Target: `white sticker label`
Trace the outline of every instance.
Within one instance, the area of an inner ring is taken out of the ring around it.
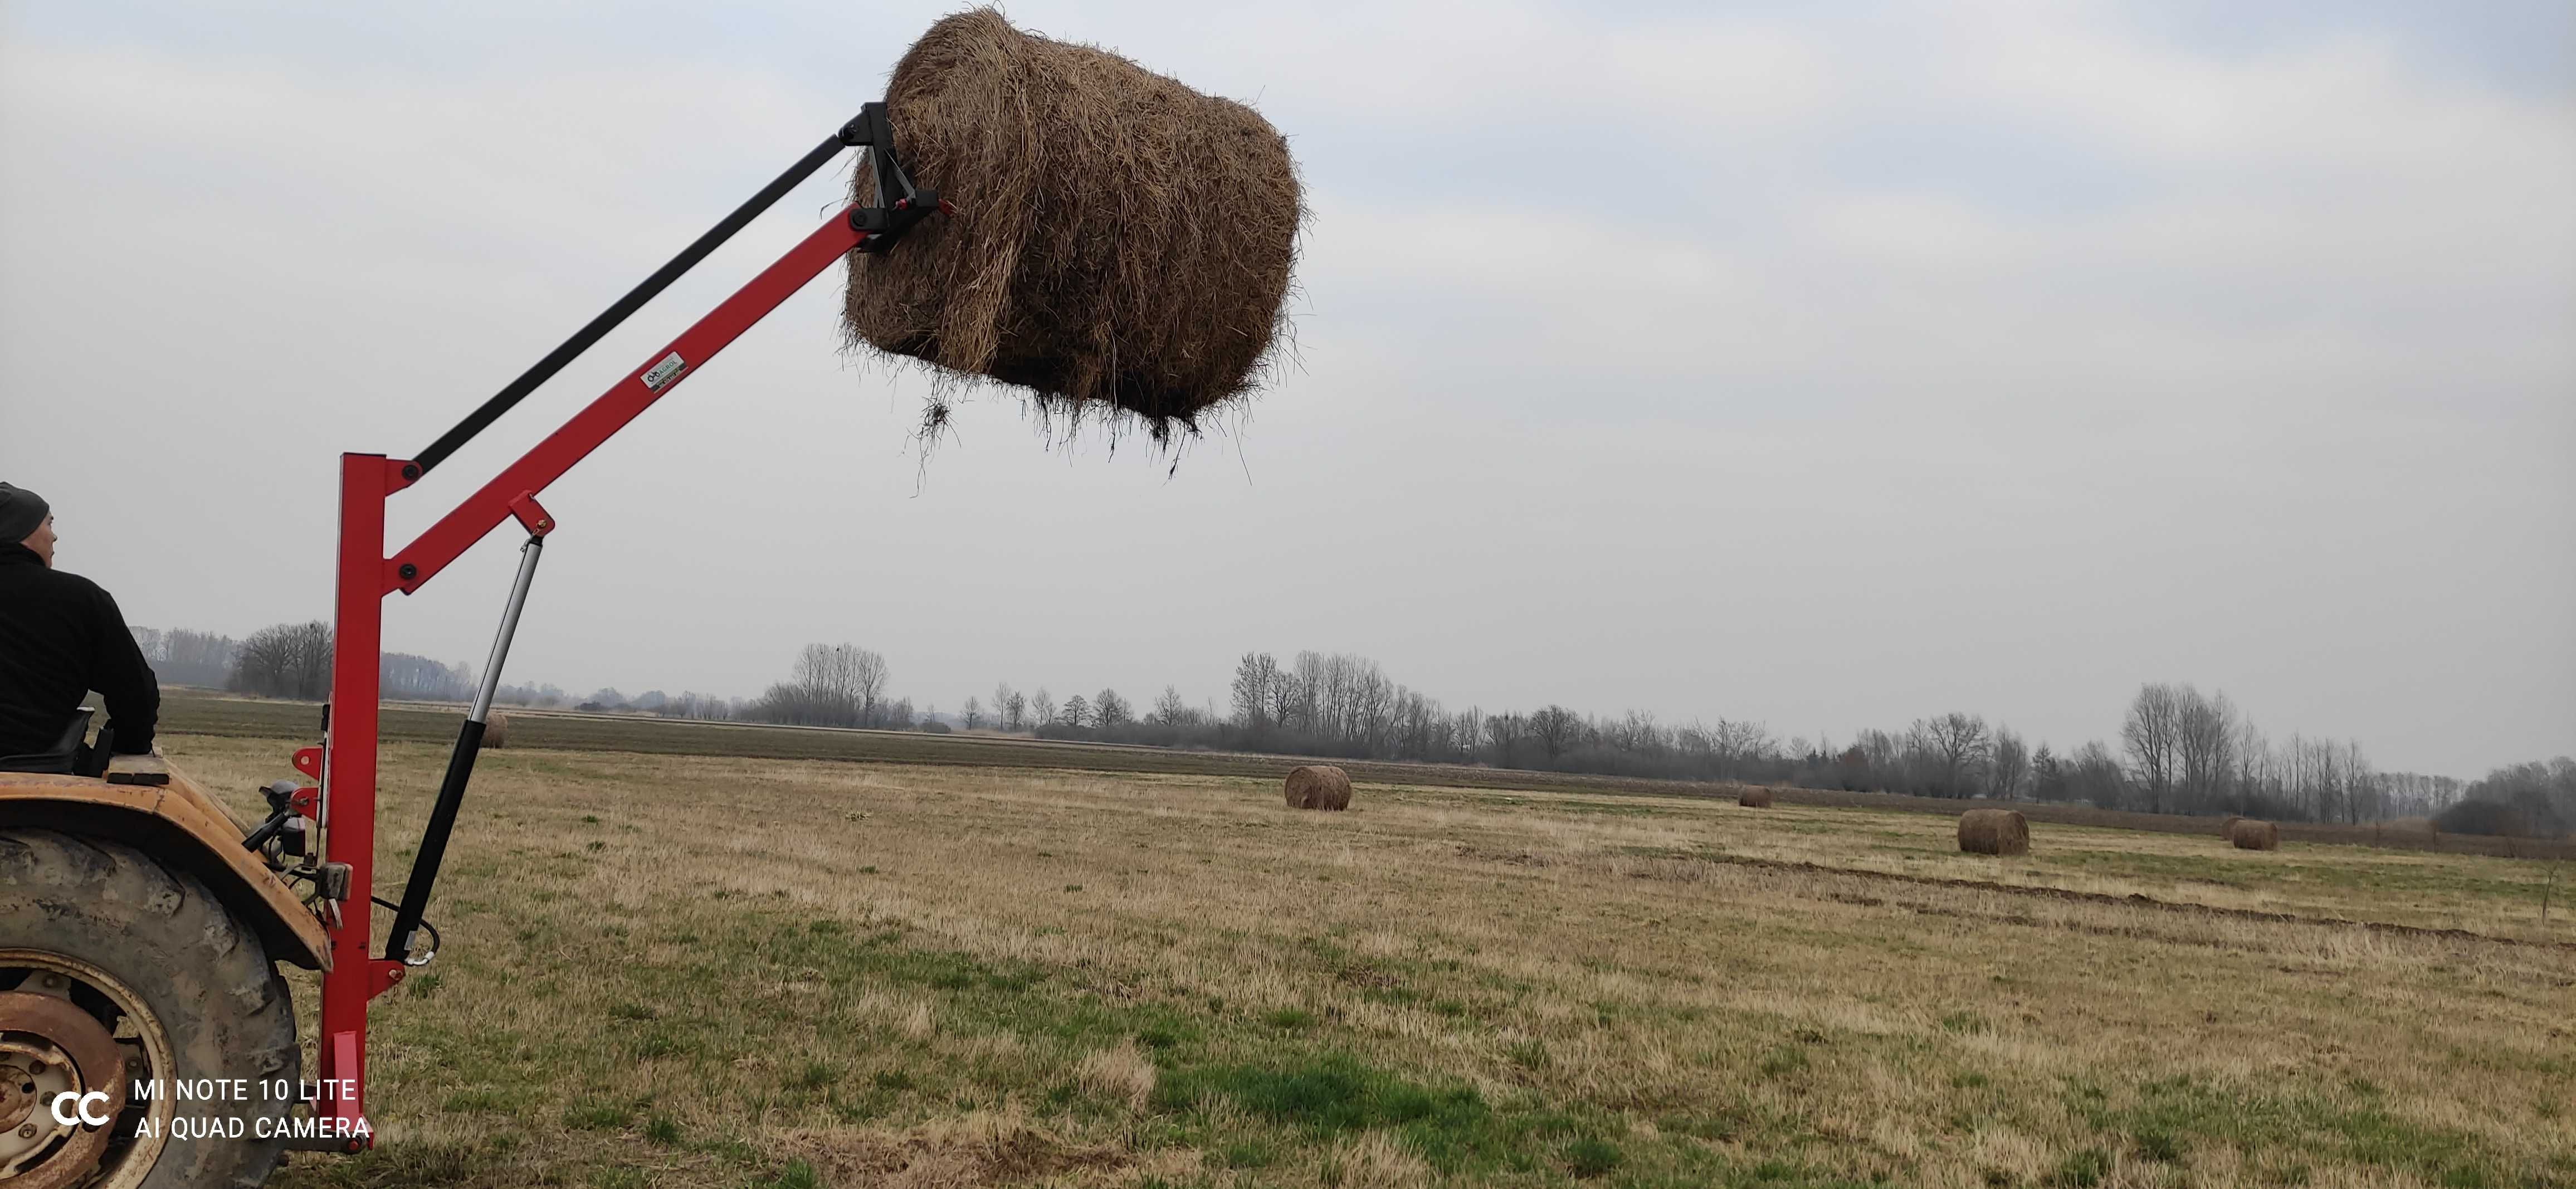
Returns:
[[[682,373],[687,365],[678,353],[674,352],[642,374],[641,380],[649,390],[658,392]]]

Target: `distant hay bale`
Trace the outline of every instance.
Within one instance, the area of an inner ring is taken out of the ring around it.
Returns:
[[[2222,837],[2232,837],[2236,823],[2245,820],[2241,815],[2229,814],[2224,817],[2219,832]]]
[[[2276,823],[2239,818],[2231,824],[2229,836],[2233,846],[2239,849],[2270,851],[2279,849],[2279,830]]]
[[[502,749],[507,746],[508,718],[505,714],[495,712],[488,715],[480,747],[484,749]]]
[[[1311,765],[1297,767],[1288,774],[1285,783],[1285,801],[1289,808],[1338,811],[1346,809],[1351,801],[1352,785],[1345,771],[1335,766]]]
[[[1260,386],[1282,330],[1303,206],[1293,161],[1281,133],[1248,106],[1202,94],[1108,51],[1021,32],[988,7],[940,19],[899,61],[884,92],[898,153],[915,182],[953,204],[954,215],[926,219],[886,254],[851,255],[844,322],[852,342],[1028,389],[1042,415],[1133,414],[1161,441],[1175,422],[1194,429],[1199,413]],[[863,161],[854,183],[861,202],[873,197],[873,165]],[[926,433],[944,418],[943,402],[933,404]]]
[[[1961,852],[1994,855],[2021,855],[2029,852],[2029,832],[2025,816],[2018,811],[1990,808],[1971,809],[1963,814],[1958,825],[1958,845]]]
[[[1770,808],[1774,803],[1774,794],[1769,788],[1746,788],[1739,796],[1739,807]]]

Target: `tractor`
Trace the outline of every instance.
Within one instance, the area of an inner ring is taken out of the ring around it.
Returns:
[[[916,188],[897,156],[885,104],[872,104],[427,448],[407,458],[353,452],[340,456],[331,685],[317,743],[292,754],[293,778],[266,787],[264,820],[243,821],[157,756],[119,757],[93,773],[0,771],[0,1189],[160,1189],[261,1184],[289,1149],[360,1154],[377,1135],[366,1107],[369,1003],[436,957],[437,933],[424,916],[479,750],[508,651],[553,519],[537,497],[563,474],[815,276],[852,253],[888,252],[920,221],[947,209],[934,191]],[[415,591],[505,521],[527,533],[498,631],[398,902],[378,897],[374,877],[381,632],[386,597]],[[851,148],[863,148],[869,189],[408,544],[387,553],[386,508],[396,498],[807,177]],[[280,963],[319,973],[319,1021],[308,1061]],[[75,734],[87,716],[66,706]]]

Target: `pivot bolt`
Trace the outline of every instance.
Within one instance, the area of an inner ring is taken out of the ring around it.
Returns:
[[[38,1130],[35,1124],[30,1123],[21,1127],[18,1133],[21,1138],[33,1138],[38,1134]]]
[[[398,569],[399,576],[406,581],[417,577],[418,571],[417,566],[411,563],[404,563]]]
[[[45,1072],[46,1066],[41,1060],[29,1060],[24,1067],[28,1076],[40,1075]]]

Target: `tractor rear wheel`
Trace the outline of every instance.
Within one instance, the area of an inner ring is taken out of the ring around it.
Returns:
[[[198,881],[121,842],[42,830],[0,829],[0,1124],[0,1189],[179,1189],[196,1186],[255,1187],[264,1182],[282,1155],[279,1121],[290,1107],[274,1089],[297,1084],[302,1065],[288,989],[257,938]],[[53,1107],[63,1093],[91,1093],[90,1110],[115,1115],[104,1127],[59,1123]]]

